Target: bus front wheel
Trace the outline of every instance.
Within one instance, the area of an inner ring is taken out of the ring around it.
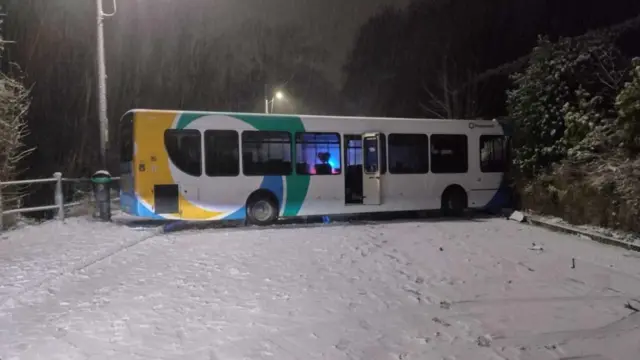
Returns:
[[[442,196],[441,209],[444,216],[451,217],[458,217],[463,215],[465,210],[467,207],[467,195],[463,188],[459,186],[451,186],[445,190]]]
[[[260,196],[258,197],[254,197],[248,201],[247,208],[247,216],[250,223],[261,226],[266,226],[275,223],[278,217],[278,206],[274,200],[265,196]]]

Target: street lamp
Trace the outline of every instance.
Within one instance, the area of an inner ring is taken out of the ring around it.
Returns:
[[[276,91],[273,95],[271,99],[268,98],[268,94],[266,91],[265,96],[265,112],[266,114],[273,113],[273,109],[275,101],[278,100],[284,100],[285,96],[283,92],[281,91]]]

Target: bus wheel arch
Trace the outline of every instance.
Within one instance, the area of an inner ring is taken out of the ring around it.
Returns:
[[[462,186],[456,184],[452,184],[447,187],[443,192],[441,198],[441,210],[444,216],[453,216],[455,217],[462,216],[464,212],[468,207],[468,195]]]
[[[248,198],[246,202],[246,216],[250,223],[261,226],[267,226],[276,222],[279,216],[280,203],[274,193],[265,189],[260,189],[253,192]]]

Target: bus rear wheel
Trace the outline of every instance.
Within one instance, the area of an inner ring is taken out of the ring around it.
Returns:
[[[449,217],[459,217],[463,215],[465,210],[467,207],[467,194],[461,187],[457,186],[453,186],[446,189],[442,196],[441,210],[443,215]]]
[[[255,225],[266,226],[274,224],[278,217],[278,207],[275,201],[267,197],[254,197],[248,201],[247,208],[247,216],[250,223]]]

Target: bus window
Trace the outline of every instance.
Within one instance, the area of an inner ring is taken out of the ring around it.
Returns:
[[[341,174],[341,162],[340,135],[336,133],[296,133],[296,173],[304,175],[336,175]]]
[[[481,171],[485,173],[492,173],[496,172],[499,173],[507,171],[508,163],[508,144],[506,136],[494,135],[482,135],[480,138],[480,157]]]
[[[348,135],[345,135],[346,149],[347,155],[346,160],[347,162],[346,167],[353,166],[362,165],[362,143],[361,136],[357,135],[351,135],[349,139],[347,139]],[[356,138],[351,138],[351,136],[356,136]]]
[[[387,141],[386,137],[384,133],[380,133],[379,135],[380,149],[381,154],[380,158],[381,160],[380,169],[380,173],[382,174],[386,174],[387,170]]]
[[[389,142],[389,172],[392,174],[424,174],[428,173],[429,165],[429,151],[428,136],[423,134],[389,134],[388,140]]]
[[[201,137],[199,130],[189,130],[167,129],[164,135],[165,147],[170,160],[178,169],[186,174],[197,177],[201,175],[202,162]]]
[[[134,116],[134,112],[127,112],[120,121],[119,128],[120,154],[121,174],[130,174],[132,171],[131,162],[133,161],[134,145],[133,120]]]
[[[346,145],[347,149],[346,148],[348,162],[345,166],[362,165],[362,142],[361,137],[358,136],[356,139],[350,139]],[[381,159],[380,174],[386,174],[387,170],[387,146],[386,137],[384,133],[380,133],[380,143]]]
[[[237,132],[232,130],[206,130],[204,133],[205,159],[205,172],[207,176],[214,177],[221,177],[225,176],[230,177],[238,176],[240,171],[239,158],[239,136]]]
[[[431,169],[432,173],[444,173],[448,174],[453,173],[466,173],[468,170],[468,144],[466,135],[431,135]]]
[[[273,131],[244,131],[242,134],[242,153],[243,170],[244,174],[249,176],[280,175],[291,175],[292,171],[291,148],[291,136],[289,132]]]
[[[378,143],[378,139],[374,137],[368,137],[364,139],[363,146],[364,173],[376,173],[378,170],[378,148],[377,150]]]

